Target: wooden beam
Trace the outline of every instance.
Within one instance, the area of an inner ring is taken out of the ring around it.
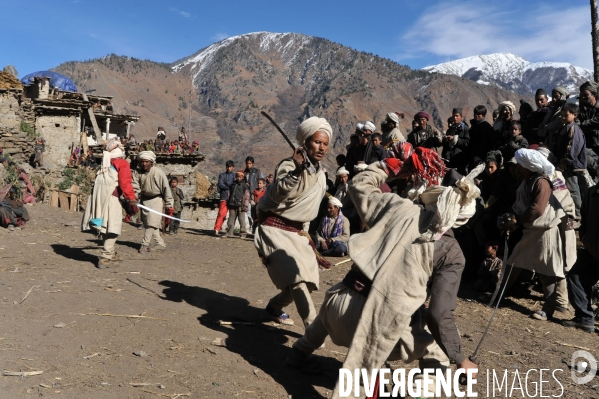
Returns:
[[[88,114],[90,119],[97,139],[101,139],[102,133],[99,128],[94,114],[93,111],[91,104],[87,104],[89,105],[87,109]],[[90,102],[89,101],[87,95],[84,93],[82,93],[84,101]]]

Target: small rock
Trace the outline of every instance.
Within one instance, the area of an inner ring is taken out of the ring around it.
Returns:
[[[62,328],[66,327],[67,324],[63,322],[60,322],[56,324],[52,327],[58,328]]]
[[[465,338],[471,338],[471,335],[467,334],[463,334],[462,337]]]
[[[105,386],[111,385],[109,383],[105,382],[101,382],[100,385]]]
[[[254,369],[253,372],[257,377],[260,370],[258,369]]]
[[[139,351],[135,351],[132,353],[136,356],[141,357],[146,357],[149,355],[144,351],[140,350]]]
[[[226,347],[226,339],[222,338],[217,338],[210,343],[213,345],[222,347]]]
[[[164,385],[160,384],[158,387],[161,389],[165,389],[166,387]]]
[[[217,351],[213,350],[210,348],[205,348],[205,351],[207,351],[212,354],[215,355],[219,354],[218,353]]]

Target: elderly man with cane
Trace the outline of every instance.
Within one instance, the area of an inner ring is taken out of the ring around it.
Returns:
[[[148,209],[142,208],[142,220],[145,230],[139,253],[147,253],[166,249],[166,244],[160,235],[160,230],[162,217],[163,201],[167,213],[172,215],[174,202],[171,191],[168,179],[163,170],[155,166],[156,156],[153,151],[141,151],[138,156],[139,165],[137,170],[133,174],[133,186],[136,193],[139,197],[141,204]],[[156,242],[155,246],[150,246],[153,238]]]

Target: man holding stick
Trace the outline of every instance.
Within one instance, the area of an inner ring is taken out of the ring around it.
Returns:
[[[174,202],[168,179],[163,170],[155,166],[156,156],[152,151],[143,151],[138,154],[139,168],[133,174],[133,186],[137,195],[139,195],[141,204],[155,211],[154,213],[146,209],[142,209],[142,220],[145,230],[139,253],[147,253],[153,251],[162,250],[166,250],[166,244],[160,235],[160,229],[162,217],[163,201],[164,201],[167,213],[172,214],[170,211],[173,207]],[[153,238],[156,242],[156,245],[149,247]]]
[[[261,225],[256,229],[254,242],[259,254],[267,268],[271,280],[281,292],[269,301],[266,311],[273,320],[282,324],[293,325],[293,322],[282,309],[294,302],[305,326],[309,325],[317,315],[310,294],[319,287],[319,266],[330,267],[329,263],[319,255],[304,226],[317,216],[320,203],[326,192],[326,178],[320,163],[327,153],[332,135],[332,128],[324,118],[312,117],[299,124],[296,135],[297,142],[303,147],[295,149],[292,157],[284,160],[276,167],[274,181],[268,186],[266,194],[257,205],[258,218]]]

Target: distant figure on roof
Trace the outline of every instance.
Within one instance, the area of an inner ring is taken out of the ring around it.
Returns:
[[[165,131],[163,127],[158,127],[158,131],[156,137],[157,142],[158,140],[158,144],[162,145],[166,139],[166,135]]]

